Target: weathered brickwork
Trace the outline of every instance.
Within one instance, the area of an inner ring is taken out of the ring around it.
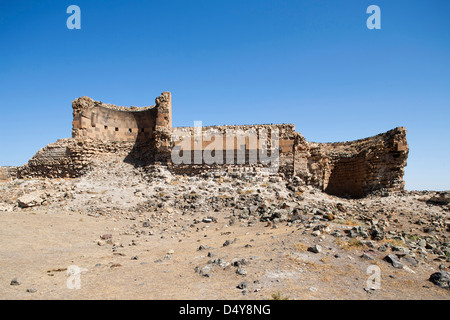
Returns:
[[[301,134],[296,132],[294,124],[230,126],[190,127],[172,128],[172,108],[171,93],[164,92],[155,99],[155,105],[141,108],[133,107],[120,107],[95,101],[87,97],[82,97],[73,101],[73,123],[72,138],[60,140],[41,149],[26,165],[11,171],[19,177],[39,176],[52,177],[75,177],[81,175],[88,170],[93,158],[102,154],[116,156],[143,166],[155,164],[167,166],[176,174],[198,174],[208,172],[261,172],[270,167],[269,173],[275,173],[287,179],[294,177],[302,183],[314,186],[328,193],[341,196],[362,197],[379,190],[404,190],[403,176],[409,149],[406,139],[406,130],[400,127],[375,136],[350,142],[324,143],[307,142]],[[268,158],[277,154],[276,172],[272,162],[269,166],[264,160]],[[12,176],[5,168],[0,169],[0,179]]]
[[[314,170],[310,170],[312,174],[319,178],[314,184],[329,193],[339,195],[346,195],[354,197],[361,197],[369,193],[383,189],[392,190],[404,190],[403,176],[409,150],[406,140],[406,128],[399,127],[376,136],[349,142],[333,143],[310,143],[312,158],[318,159],[318,163],[323,164]]]
[[[171,114],[167,109],[171,110],[170,93],[164,93],[156,99],[156,104],[152,106],[139,108],[137,107],[120,107],[92,100],[91,98],[83,97],[76,99],[72,104],[73,109],[72,138],[85,138],[98,139],[104,141],[114,141],[135,142],[136,140],[149,141],[154,139],[157,131],[164,130],[165,127],[171,127]],[[169,96],[168,102],[163,98]]]
[[[9,179],[17,177],[17,171],[19,167],[11,166],[6,166],[4,167],[0,167],[0,180],[9,180]]]
[[[199,128],[193,127],[180,127],[172,129],[172,160],[169,164],[171,170],[177,173],[185,173],[194,174],[222,168],[229,172],[237,171],[248,172],[273,172],[274,166],[277,173],[283,173],[291,176],[293,172],[293,151],[295,128],[293,124],[281,124],[279,125],[253,125],[215,126],[201,127],[200,132],[196,132]]]
[[[129,142],[114,142],[88,138],[84,139],[76,138],[70,138],[66,139],[61,139],[54,143],[48,145],[40,150],[23,166],[18,168],[17,173],[18,177],[47,177],[51,178],[66,177],[77,177],[83,174],[88,170],[93,158],[100,155],[109,154],[124,158],[131,153],[135,143]]]

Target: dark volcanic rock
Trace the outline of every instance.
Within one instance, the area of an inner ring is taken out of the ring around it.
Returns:
[[[445,289],[450,290],[450,273],[448,272],[440,271],[442,272],[437,272],[432,274],[429,279],[432,283],[440,287]]]

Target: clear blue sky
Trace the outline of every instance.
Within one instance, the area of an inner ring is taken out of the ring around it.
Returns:
[[[374,135],[399,126],[407,127],[410,152],[405,176],[407,189],[450,190],[450,128],[450,0],[417,1],[413,0],[334,0],[250,1],[220,0],[164,1],[0,0],[0,165],[23,165],[41,148],[57,139],[71,137],[72,116],[71,101],[82,96],[122,106],[145,106],[154,104],[154,98],[164,91],[171,91],[173,96],[173,126],[192,126],[195,120],[202,120],[204,125],[282,123],[293,123],[308,141],[328,142],[353,140]],[[70,30],[66,28],[67,8],[71,3],[81,7],[81,30]],[[381,8],[381,30],[368,30],[366,8],[373,3]]]

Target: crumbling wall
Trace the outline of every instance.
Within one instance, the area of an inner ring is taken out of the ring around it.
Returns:
[[[339,157],[332,160],[332,165],[328,168],[330,172],[326,172],[326,179],[324,182],[324,191],[330,194],[353,197],[354,198],[359,198],[364,197],[365,191],[363,186],[368,172],[368,165],[363,154],[359,153],[348,157],[346,156]]]
[[[93,158],[102,155],[109,154],[124,158],[131,152],[135,144],[131,142],[125,142],[103,141],[96,139],[91,139],[70,138],[66,139],[61,139],[54,143],[52,143],[41,149],[23,166],[18,169],[17,175],[19,178],[32,177],[43,177],[54,178],[77,177],[82,175],[88,170]]]
[[[73,121],[72,138],[59,140],[46,146],[37,152],[26,164],[17,170],[17,176],[22,178],[27,177],[78,177],[88,170],[93,158],[102,155],[109,154],[119,157],[123,157],[124,161],[137,162],[143,162],[169,160],[171,129],[172,124],[171,111],[171,97],[170,92],[164,92],[156,98],[154,106],[141,108],[133,107],[120,107],[100,102],[87,97],[79,98],[72,102],[73,112]]]
[[[193,127],[180,127],[172,129],[172,155],[170,165],[172,171],[179,173],[188,173],[192,174],[222,166],[230,170],[235,170],[241,165],[258,171],[262,168],[275,168],[277,172],[281,172],[289,176],[293,174],[293,163],[294,155],[293,150],[296,138],[299,134],[295,132],[295,127],[291,124],[282,124],[278,125],[245,125],[223,126]]]
[[[0,168],[0,181],[3,180],[8,180],[12,178],[16,178],[17,176],[17,171],[19,167],[13,166],[3,166],[1,167]]]
[[[10,172],[5,169],[0,169],[0,178],[14,175],[18,177],[40,176],[47,177],[78,177],[88,170],[94,157],[101,155],[112,155],[137,165],[167,165],[172,172],[182,174],[197,174],[207,172],[243,172],[279,174],[287,179],[296,177],[296,182],[314,186],[330,194],[359,198],[380,190],[404,190],[403,178],[408,152],[405,129],[400,127],[372,137],[348,142],[326,143],[307,142],[301,134],[296,132],[293,124],[192,127],[172,128],[172,104],[170,92],[163,92],[155,101],[155,106],[139,108],[134,107],[126,108],[102,103],[83,96],[73,102],[73,127],[71,139],[62,139],[41,149],[27,164]]]
[[[157,113],[156,115],[155,128],[152,143],[152,149],[155,150],[155,161],[167,164],[170,160],[170,155],[172,144],[172,101],[170,92],[163,92],[160,96],[155,99]]]
[[[106,141],[120,141],[125,142],[146,141],[150,142],[158,138],[158,132],[167,127],[171,127],[171,105],[169,92],[164,92],[155,101],[155,105],[148,107],[121,107],[96,101],[88,97],[82,97],[77,99],[72,102],[73,114],[73,122],[72,137],[84,139],[88,138]]]
[[[307,174],[307,183],[314,185],[328,193],[341,196],[362,197],[379,190],[386,190],[395,191],[404,189],[403,176],[409,150],[406,138],[406,130],[402,127],[398,127],[387,132],[371,137],[354,141],[333,143],[309,143]]]

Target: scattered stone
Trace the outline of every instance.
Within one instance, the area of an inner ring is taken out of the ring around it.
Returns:
[[[422,240],[419,240],[417,244],[421,247],[425,247],[427,244],[426,240],[424,239],[420,239]]]
[[[247,236],[255,238],[255,242],[246,236],[242,238],[244,242],[235,247],[218,249],[216,254],[222,256],[224,251],[239,250],[255,246],[248,254],[262,250],[273,250],[273,268],[281,267],[275,256],[281,256],[292,248],[293,241],[284,235],[290,232],[308,239],[311,234],[317,237],[306,248],[313,253],[322,253],[324,257],[337,258],[346,260],[347,252],[342,257],[321,242],[323,233],[338,237],[349,236],[354,244],[363,244],[353,251],[352,256],[361,249],[360,258],[370,260],[381,258],[396,267],[411,272],[406,266],[415,267],[424,261],[424,268],[416,271],[424,271],[427,262],[442,263],[441,271],[448,271],[449,256],[447,231],[450,225],[449,216],[449,201],[433,200],[433,206],[419,203],[417,199],[422,196],[428,200],[436,193],[400,191],[382,199],[378,198],[379,194],[358,200],[333,197],[304,184],[303,178],[297,176],[283,180],[276,176],[258,176],[259,167],[227,168],[216,177],[217,173],[206,172],[203,176],[169,174],[167,168],[154,167],[137,168],[121,161],[113,166],[106,157],[105,163],[96,164],[103,171],[88,170],[80,184],[77,178],[66,181],[36,182],[32,180],[21,182],[19,192],[9,193],[8,187],[0,192],[0,212],[3,202],[17,212],[19,195],[37,190],[44,205],[44,197],[52,207],[46,213],[65,207],[74,214],[83,213],[93,217],[105,216],[116,221],[127,219],[134,221],[123,230],[123,224],[117,224],[117,228],[102,230],[124,238],[127,244],[132,237],[140,238],[145,250],[148,239],[145,235],[155,233],[158,237],[178,240],[192,238],[192,231],[198,242],[207,230],[212,231],[211,224],[216,219],[206,215],[214,212],[223,224],[249,226],[256,222],[262,231],[248,229]],[[207,250],[197,254],[197,258],[204,258],[207,252],[210,265],[196,272],[209,277],[213,271],[222,267],[241,273],[247,263],[245,259],[235,258],[230,263],[208,251],[210,247],[197,242],[198,250]],[[233,244],[232,236],[234,230],[222,238],[223,247]],[[111,234],[101,235],[97,244],[103,246],[113,238]],[[269,261],[265,253],[260,265],[255,262],[255,267],[264,268]],[[157,263],[171,259],[172,250],[167,255],[153,262]],[[227,225],[221,225],[216,231],[233,230]],[[269,227],[278,226],[277,230],[263,229],[264,220]],[[315,171],[322,172],[324,167],[312,168],[310,174],[315,175]],[[115,256],[125,255],[118,252],[115,244],[112,250]],[[84,147],[80,145],[78,149],[64,147],[62,150],[76,151]],[[364,250],[379,247],[379,252],[372,253]],[[18,205],[22,207],[39,205],[30,203]],[[259,248],[267,240],[271,246]],[[135,196],[128,193],[131,184]],[[138,260],[138,256],[127,255],[133,260]],[[327,152],[322,146],[316,152]],[[122,148],[118,146],[101,145],[106,148],[114,147]],[[378,241],[388,239],[382,246]],[[221,180],[219,185],[211,177]],[[422,235],[423,228],[430,234]],[[42,214],[38,212],[29,211],[29,214]],[[129,171],[116,170],[129,167]],[[63,185],[71,183],[72,189]],[[327,181],[315,181],[319,185]],[[94,177],[102,179],[98,180],[88,180]],[[108,264],[111,268],[121,266]],[[365,263],[360,260],[352,263]],[[133,239],[130,245],[136,245]],[[227,260],[232,257],[224,255]],[[123,180],[112,180],[119,177]]]
[[[340,232],[336,230],[331,233],[332,236],[337,238],[343,236],[339,233]]]
[[[322,251],[322,247],[320,245],[316,244],[316,245],[308,247],[307,251],[309,251],[315,253],[320,253]]]
[[[247,265],[248,264],[248,260],[244,258],[233,258],[230,263],[231,263],[231,265],[236,267],[240,267],[244,265]]]
[[[387,262],[391,263],[394,268],[403,268],[404,265],[401,263],[397,256],[398,255],[392,254],[388,254],[390,255],[385,256],[383,260],[387,261]]]
[[[369,241],[362,241],[362,244],[370,248],[375,248],[375,245],[373,241],[367,240]]]
[[[112,235],[110,234],[104,234],[100,236],[100,239],[103,240],[107,240],[112,239]]]
[[[337,203],[336,206],[338,210],[345,213],[347,211],[345,207],[342,203]]]
[[[0,203],[0,212],[9,212],[13,211],[13,206],[11,205],[4,204]]]
[[[394,253],[395,251],[395,253],[398,257],[402,257],[406,255],[407,254],[409,250],[407,248],[399,246],[392,246],[391,248]]]
[[[10,285],[16,286],[21,284],[21,281],[16,277],[12,279],[10,283]]]
[[[373,257],[369,254],[365,252],[366,253],[363,253],[360,257],[367,260],[374,260],[374,257]]]
[[[209,261],[209,264],[215,265],[214,264],[219,266],[223,268],[225,268],[229,266],[231,264],[227,262],[223,259],[219,258],[217,259],[213,259]]]
[[[373,228],[371,231],[370,236],[371,234],[371,239],[374,240],[378,241],[383,240],[385,236],[384,232],[376,228]]]
[[[429,279],[432,283],[444,289],[449,290],[450,290],[450,273],[448,272],[441,271],[432,274]]]
[[[413,257],[409,256],[405,256],[401,258],[401,261],[404,261],[411,266],[416,267],[418,264],[418,260]]]
[[[43,195],[40,191],[36,191],[31,193],[23,195],[24,196],[19,197],[17,201],[20,208],[27,208],[32,207],[39,206],[44,202],[43,197],[42,199]]]
[[[206,265],[208,266],[205,266],[201,269],[199,273],[200,273],[200,275],[207,277],[211,277],[211,275],[212,267],[210,265]]]
[[[316,230],[312,232],[312,235],[317,237],[318,236],[322,235],[320,234],[322,233],[318,230]]]
[[[241,282],[237,285],[237,288],[242,290],[247,288],[247,282],[245,281]]]
[[[372,288],[367,288],[365,287],[363,288],[364,290],[365,291],[369,294],[373,294],[371,293],[375,292],[375,288],[371,287]]]
[[[405,265],[402,266],[403,270],[407,271],[407,272],[415,274],[415,271],[411,269]]]
[[[33,287],[29,288],[25,291],[31,293],[35,293],[37,290]]]
[[[444,192],[430,197],[427,201],[427,203],[435,205],[446,205],[450,203],[450,194]]]
[[[144,227],[150,227],[150,223],[148,221],[144,221],[142,225]]]
[[[245,276],[246,274],[247,276],[247,271],[243,268],[239,267],[236,271],[237,274]]]

